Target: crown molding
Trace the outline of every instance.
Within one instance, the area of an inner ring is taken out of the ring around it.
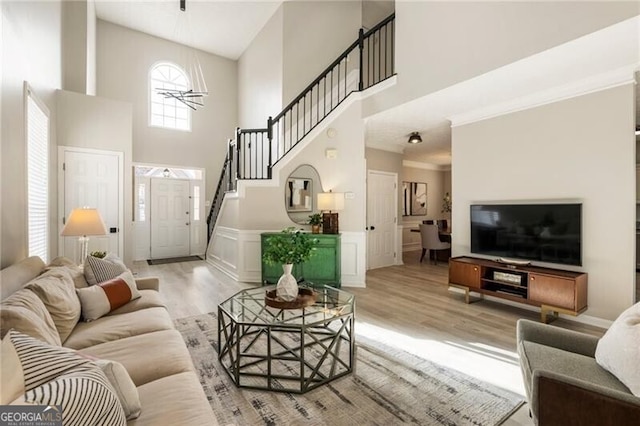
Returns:
[[[636,83],[634,73],[640,69],[640,64],[636,63],[570,83],[548,89],[510,101],[499,103],[478,109],[448,117],[452,123],[452,127],[457,127],[512,113],[529,109],[588,94],[617,87],[623,85]]]

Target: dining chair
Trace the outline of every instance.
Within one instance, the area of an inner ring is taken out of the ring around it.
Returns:
[[[437,260],[436,251],[441,250],[446,250],[452,248],[450,243],[440,241],[438,230],[438,226],[434,224],[419,224],[420,230],[422,246],[422,252],[420,262],[422,262],[428,249],[429,252],[429,258],[434,261],[435,265],[437,265]]]
[[[448,221],[445,219],[441,220],[437,220],[436,222],[439,230],[446,230],[448,227]]]
[[[434,220],[423,220],[422,222],[423,224],[427,224],[431,225],[434,224]]]

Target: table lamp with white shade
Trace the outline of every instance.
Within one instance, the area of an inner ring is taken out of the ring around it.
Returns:
[[[323,212],[323,234],[336,234],[339,232],[338,219],[338,214],[335,212],[344,209],[344,193],[341,193],[329,191],[324,193],[318,193],[317,202],[318,200],[318,209]]]
[[[89,236],[100,235],[106,235],[107,231],[101,216],[96,208],[74,208],[66,221],[60,236],[79,236],[78,240],[80,245],[80,259],[79,264],[82,266],[88,254],[88,250]]]

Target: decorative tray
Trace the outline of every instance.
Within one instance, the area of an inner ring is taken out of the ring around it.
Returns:
[[[290,301],[285,301],[277,297],[275,289],[266,292],[265,297],[265,302],[267,306],[280,309],[301,309],[312,305],[315,303],[317,296],[317,292],[308,288],[299,288],[297,299]]]

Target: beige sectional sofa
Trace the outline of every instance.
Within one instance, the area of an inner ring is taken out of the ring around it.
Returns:
[[[78,321],[64,341],[59,335],[48,336],[48,340],[59,340],[63,347],[74,349],[90,356],[119,362],[125,367],[137,389],[141,405],[140,417],[128,421],[128,425],[216,425],[217,421],[197,377],[188,351],[180,333],[176,330],[159,293],[159,281],[155,278],[135,279],[141,296],[103,317],[91,322]],[[42,319],[44,328],[49,320],[37,300],[25,285],[40,276],[47,268],[39,257],[30,257],[1,271],[0,282],[1,309],[5,308],[0,325],[2,336],[22,322],[20,316],[32,317],[32,323]],[[78,288],[86,285],[78,268],[61,261],[59,268],[64,268]],[[21,332],[42,340],[38,326],[23,326]]]

